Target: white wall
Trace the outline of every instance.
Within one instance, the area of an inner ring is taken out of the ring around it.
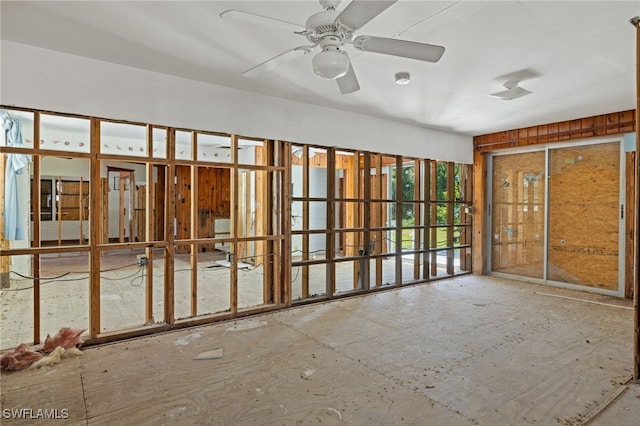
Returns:
[[[333,146],[467,163],[471,163],[473,158],[472,138],[363,115],[356,114],[161,74],[2,40],[1,87],[0,104],[134,121],[185,128],[238,134],[244,136],[285,140],[295,142]]]

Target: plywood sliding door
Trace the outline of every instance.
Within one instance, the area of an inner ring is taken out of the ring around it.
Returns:
[[[584,145],[550,150],[549,209],[549,247],[548,280],[563,282],[617,291],[619,279],[619,219],[621,214],[620,191],[620,143],[614,142],[595,145]]]
[[[493,160],[492,177],[491,262],[492,271],[500,272],[535,278],[544,278],[544,240],[545,174],[545,151],[523,153],[495,156]]]
[[[621,292],[620,266],[623,262],[619,257],[624,216],[624,197],[621,188],[621,144],[617,142],[567,145],[536,151],[494,155],[492,163],[491,204],[491,271],[545,280],[554,285],[584,286],[608,292]]]

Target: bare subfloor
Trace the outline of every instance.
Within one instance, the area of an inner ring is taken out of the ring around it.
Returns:
[[[613,298],[490,277],[468,276],[346,299],[85,349],[81,357],[67,359],[47,369],[2,374],[2,424],[49,424],[45,421],[7,419],[19,413],[37,417],[39,409],[57,410],[58,417],[70,416],[67,420],[58,420],[53,424],[112,425],[186,425],[209,424],[243,425],[312,424],[397,425],[580,425],[615,395],[623,393],[589,423],[596,425],[635,425],[640,415],[640,388],[631,382],[622,393],[632,369],[632,313],[629,302]],[[193,360],[198,354],[218,349],[219,359]],[[623,306],[617,307],[551,296],[557,295]]]

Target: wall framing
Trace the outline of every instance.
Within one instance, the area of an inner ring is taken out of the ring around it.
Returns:
[[[40,116],[83,119],[88,123],[88,148],[81,152],[44,148],[37,144],[20,148],[0,146],[0,160],[10,153],[27,153],[33,156],[31,193],[41,194],[42,158],[61,157],[84,160],[88,166],[87,176],[79,181],[89,187],[89,234],[72,245],[60,238],[57,245],[42,247],[39,197],[32,197],[34,214],[32,239],[27,247],[14,247],[2,238],[2,272],[10,270],[9,260],[17,256],[28,256],[32,263],[33,327],[30,341],[36,344],[41,342],[41,263],[43,256],[73,254],[87,259],[88,329],[87,345],[265,312],[294,305],[426,282],[471,272],[465,255],[458,266],[457,256],[471,249],[470,241],[453,235],[470,234],[471,216],[458,217],[471,194],[471,165],[400,156],[243,137],[239,135],[213,134],[228,139],[229,161],[204,161],[200,155],[199,136],[209,132],[3,106],[7,110],[33,113],[34,140],[40,140]],[[142,319],[124,327],[112,327],[105,313],[110,301],[101,297],[112,284],[106,274],[111,255],[122,252],[145,255],[146,263],[140,266],[143,275],[135,275],[144,290],[139,302]],[[204,248],[229,246],[228,308],[215,312],[203,312],[201,265]],[[129,193],[120,190],[117,201],[130,206],[129,223],[119,215],[118,238],[110,238],[108,206],[109,188],[103,173],[110,167],[131,168]],[[229,233],[203,233],[198,224],[206,223],[198,210],[219,184],[226,187],[230,228]],[[131,149],[118,153],[105,151],[104,123],[131,125],[144,129],[139,151]],[[249,261],[262,268],[261,303],[244,306],[240,264]],[[326,193],[324,197],[311,196],[311,169],[326,168]],[[451,199],[438,199],[432,191],[438,165],[447,169],[446,191]],[[325,228],[310,229],[313,204],[324,204]],[[290,184],[293,166],[302,166],[302,195],[294,198]],[[318,297],[310,291],[313,268],[323,268],[323,294]],[[324,238],[325,257],[317,260],[309,254],[311,238],[320,235]],[[291,205],[302,201],[302,230],[292,231]],[[187,159],[178,148],[177,132],[190,134]],[[292,258],[292,235],[301,236],[303,258]],[[297,267],[302,281],[301,297],[294,300],[292,285]],[[251,204],[259,224],[253,228],[241,211]],[[446,209],[446,223],[438,223],[432,214],[441,203]],[[409,167],[415,175],[405,182],[400,171],[392,181],[390,170],[401,171]],[[209,171],[221,170],[229,179],[212,182]],[[255,146],[253,159],[247,160],[242,143]],[[462,193],[456,198],[452,195],[457,180],[464,180]],[[155,132],[163,133],[166,144],[159,152]],[[403,224],[402,211],[413,210],[413,220]],[[439,228],[446,234],[446,243],[438,247]],[[344,288],[344,266],[349,270],[349,288]],[[411,192],[402,196],[405,184],[413,185]],[[302,147],[302,157],[292,155],[295,148]],[[187,315],[177,315],[182,306],[185,302]],[[394,276],[390,281],[384,282],[386,272]],[[185,288],[189,294],[185,300],[180,297]],[[176,207],[176,199],[185,203]]]

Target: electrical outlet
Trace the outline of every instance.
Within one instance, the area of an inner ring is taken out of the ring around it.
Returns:
[[[146,255],[137,255],[137,262],[138,266],[146,266],[148,263],[148,259]]]
[[[2,289],[6,289],[10,288],[10,273],[8,272],[4,272],[0,273],[0,288]]]

